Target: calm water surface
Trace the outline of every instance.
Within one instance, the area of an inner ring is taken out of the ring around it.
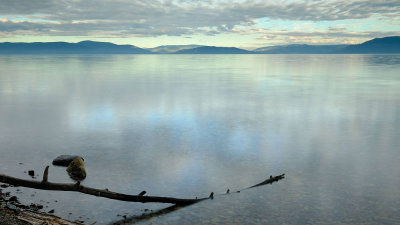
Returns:
[[[237,190],[260,182],[270,175],[286,173],[286,178],[281,182],[202,202],[140,223],[149,224],[400,224],[400,55],[59,55],[27,55],[15,56],[0,55],[0,173],[30,179],[24,171],[33,169],[40,173],[57,156],[63,154],[79,154],[85,158],[88,176],[83,185],[126,193],[136,194],[145,189],[150,195],[183,197],[208,196],[210,192],[223,193],[226,189]],[[44,212],[55,208],[55,214],[71,220],[81,220],[87,223],[105,224],[122,219],[123,215],[136,216],[169,206],[165,204],[121,202],[74,193],[8,188],[13,193],[17,193],[23,203],[37,203],[45,205]],[[49,180],[55,182],[70,182],[64,168],[51,166]]]

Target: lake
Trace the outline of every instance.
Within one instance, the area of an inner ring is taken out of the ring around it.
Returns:
[[[274,184],[221,196],[146,220],[136,221],[140,224],[400,224],[400,55],[0,55],[0,173],[31,180],[26,171],[33,170],[40,174],[59,154],[80,154],[85,160],[88,175],[82,185],[130,194],[137,194],[145,189],[149,195],[189,198],[206,197],[212,192],[217,194],[242,189],[262,181],[271,175],[286,174],[286,178]],[[36,203],[45,205],[44,212],[54,209],[55,215],[88,223],[104,224],[153,212],[169,206],[168,204],[122,202],[76,193],[33,190],[25,188],[7,188],[25,204]],[[71,182],[64,167],[50,166],[49,182]]]

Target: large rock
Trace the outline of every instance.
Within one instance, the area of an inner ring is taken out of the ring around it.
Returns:
[[[81,157],[77,157],[68,165],[67,169],[66,169],[70,177],[75,180],[80,181],[86,178],[86,172],[84,162],[82,158]]]
[[[68,167],[71,162],[76,158],[78,157],[82,158],[80,156],[74,155],[61,155],[59,156],[53,160],[52,164],[55,165],[59,166],[63,166]]]

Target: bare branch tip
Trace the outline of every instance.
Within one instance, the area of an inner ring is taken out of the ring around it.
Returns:
[[[43,176],[42,183],[47,183],[48,181],[48,176],[49,166],[46,166],[45,170],[44,171]]]

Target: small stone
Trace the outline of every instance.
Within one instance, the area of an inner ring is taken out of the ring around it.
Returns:
[[[38,209],[37,205],[32,203],[32,204],[29,205],[29,208],[34,211],[38,211]]]
[[[47,212],[49,213],[54,213],[56,211],[53,209],[49,211]]]
[[[28,173],[28,175],[33,177],[35,174],[34,170],[29,170]]]
[[[214,199],[214,192],[211,192],[209,198]]]
[[[15,196],[11,196],[13,197],[10,197],[8,201],[13,202],[18,202],[18,198]]]
[[[7,204],[7,208],[11,210],[17,210],[18,209],[15,205],[9,204]]]

